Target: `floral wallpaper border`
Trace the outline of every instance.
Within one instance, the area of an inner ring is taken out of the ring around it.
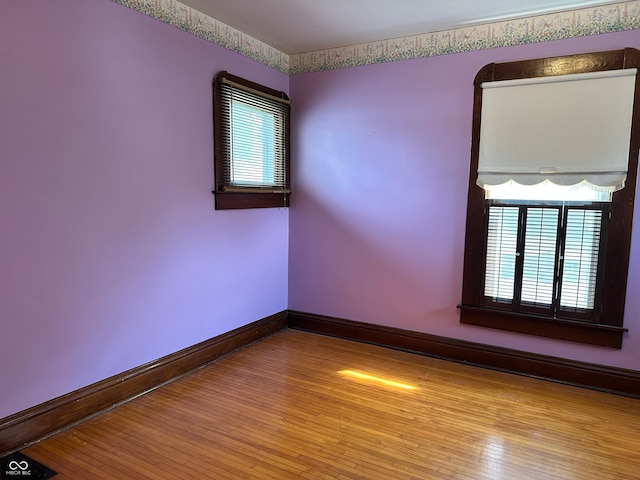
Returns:
[[[120,4],[274,68],[288,74],[307,73],[380,63],[540,42],[629,30],[640,29],[640,0],[636,0],[551,14],[542,15],[422,34],[305,53],[290,56],[251,37],[213,18],[199,12],[175,0],[111,0]]]
[[[294,55],[290,59],[289,73],[294,74],[343,68],[354,66],[473,51],[508,46],[533,43],[636,29],[640,29],[640,1],[636,0],[627,2],[544,15],[417,35]]]
[[[189,33],[276,69],[285,73],[289,73],[289,55],[282,52],[218,20],[202,13],[176,0],[111,0],[114,2],[154,18]]]

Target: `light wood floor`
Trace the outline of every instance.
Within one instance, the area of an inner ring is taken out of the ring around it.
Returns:
[[[284,330],[172,383],[22,451],[26,454],[59,472],[55,480],[72,479],[362,479],[366,480],[417,479],[640,479],[640,400],[608,394],[507,374],[293,330]]]

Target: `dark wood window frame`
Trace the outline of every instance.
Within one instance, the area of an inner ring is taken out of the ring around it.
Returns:
[[[640,75],[636,75],[628,171],[625,188],[614,193],[610,205],[611,219],[602,267],[599,313],[596,319],[584,320],[560,313],[553,315],[542,315],[525,311],[505,311],[491,305],[484,297],[484,281],[486,246],[486,217],[487,205],[483,189],[476,185],[478,169],[482,99],[482,82],[488,82],[632,68],[640,68],[640,51],[632,48],[619,50],[486,65],[478,73],[474,81],[474,97],[473,124],[464,261],[463,284],[460,323],[475,325],[558,339],[621,349],[623,336],[627,330],[623,326],[633,214],[640,147]]]
[[[258,208],[288,207],[290,202],[290,137],[289,122],[290,108],[288,104],[289,98],[285,92],[275,90],[223,71],[215,76],[213,83],[214,143],[214,160],[215,188],[214,192],[216,210]],[[223,117],[223,110],[225,106],[222,93],[222,86],[225,81],[230,82],[258,96],[277,101],[282,100],[285,107],[282,120],[282,143],[284,147],[283,161],[284,165],[284,185],[275,188],[246,186],[238,188],[229,184],[225,177],[225,169],[228,169],[228,140],[227,123]]]

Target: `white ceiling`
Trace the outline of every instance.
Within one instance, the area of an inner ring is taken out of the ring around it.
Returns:
[[[294,54],[443,30],[464,26],[538,15],[621,2],[617,1],[579,0],[179,0],[183,3],[287,54]]]

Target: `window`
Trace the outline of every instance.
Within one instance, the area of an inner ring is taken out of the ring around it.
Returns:
[[[480,70],[475,81],[474,118],[467,215],[461,323],[476,325],[621,349],[624,332],[623,320],[640,139],[640,96],[635,96],[640,52],[634,48],[616,51],[489,65]]]
[[[607,204],[544,205],[534,204],[513,204],[489,201],[487,212],[487,224],[484,289],[485,305],[557,317],[558,315],[597,322],[600,313],[595,309],[597,293],[601,290],[601,276],[598,267],[604,245],[603,239],[609,218]]]
[[[290,188],[289,171],[289,125],[290,105],[286,94],[248,81],[222,71],[215,77],[213,85],[214,117],[214,135],[215,195],[216,209],[227,209],[273,207],[285,207],[289,205]]]

